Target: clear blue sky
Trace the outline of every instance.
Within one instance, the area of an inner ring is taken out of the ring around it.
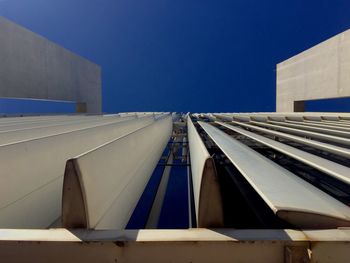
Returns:
[[[0,0],[0,15],[5,17],[101,65],[103,70],[103,85],[104,111],[110,112],[127,111],[185,111],[200,112],[275,111],[275,64],[293,55],[350,27],[350,0],[263,0],[90,0]]]

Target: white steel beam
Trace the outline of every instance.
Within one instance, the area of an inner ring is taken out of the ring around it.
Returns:
[[[64,226],[68,228],[80,227],[98,229],[122,229],[126,226],[133,211],[140,197],[170,138],[172,131],[172,119],[170,114],[148,125],[109,142],[74,158],[68,161],[66,166],[63,190],[62,219]]]
[[[199,122],[202,127],[211,138],[230,160],[276,215],[295,226],[302,228],[336,228],[342,226],[350,226],[350,208],[283,168],[250,148],[234,139],[230,136],[209,124],[203,122]]]
[[[306,230],[302,231],[283,229],[248,229],[244,230],[236,229],[222,229],[218,230],[202,229],[178,230],[80,230],[70,231],[66,229],[32,230],[11,229],[7,230],[1,229],[0,234],[0,256],[3,262],[51,263],[103,262],[116,262],[121,263],[146,262],[159,263],[168,262],[170,257],[172,263],[195,262],[202,262],[207,263],[211,262],[230,263],[246,262],[265,263],[287,263],[348,262],[350,254],[349,248],[350,230],[346,229],[322,230]]]
[[[224,223],[222,202],[221,197],[218,175],[217,176],[214,160],[209,154],[192,121],[188,116],[187,123],[190,154],[191,168],[196,215],[197,227],[222,227]]]

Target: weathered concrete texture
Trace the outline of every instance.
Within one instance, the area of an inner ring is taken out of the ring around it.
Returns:
[[[5,19],[0,16],[0,97],[9,97],[32,98],[75,101],[79,103],[86,103],[88,113],[97,113],[101,112],[101,70],[99,66],[59,46],[36,34]]]
[[[295,101],[301,102],[307,100],[331,98],[350,97],[350,30],[348,30],[307,50],[277,65],[277,112],[284,112],[299,111],[303,108],[301,103],[294,104]],[[293,108],[295,104],[298,108]]]

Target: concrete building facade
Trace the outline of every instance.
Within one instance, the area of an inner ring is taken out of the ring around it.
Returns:
[[[101,67],[75,54],[36,34],[1,17],[0,18],[0,97],[23,98],[30,98],[50,100],[54,100],[73,101],[77,103],[77,112],[100,113],[102,104],[101,83]]]
[[[347,30],[293,57],[282,62],[277,65],[277,87],[276,108],[277,112],[283,112],[304,111],[304,101],[320,99],[337,98],[350,97],[350,30]]]

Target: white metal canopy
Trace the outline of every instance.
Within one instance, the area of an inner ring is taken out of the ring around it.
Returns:
[[[340,131],[328,128],[314,127],[309,126],[300,124],[296,124],[287,122],[273,121],[268,121],[268,123],[294,128],[309,131],[336,136],[348,138],[350,138],[350,133],[346,131]]]
[[[265,123],[263,122],[251,121],[250,123],[260,126],[273,129],[276,130],[285,132],[302,136],[306,136],[312,138],[318,139],[333,143],[339,143],[345,145],[350,146],[350,139],[331,135],[318,132],[302,130],[294,128],[286,127],[274,124]]]
[[[44,228],[49,226],[60,217],[61,211],[61,203],[63,176],[65,164],[68,159],[99,146],[107,142],[154,122],[153,116],[143,118],[123,121],[119,118],[116,118],[115,122],[107,125],[103,125],[41,137],[0,146],[0,164],[2,168],[0,172],[0,179],[2,183],[0,185],[0,226],[4,228],[22,227],[23,228]]]
[[[172,130],[172,118],[168,114],[154,122],[131,132],[97,147],[68,161],[66,167],[63,192],[63,203],[62,213],[63,225],[68,228],[77,226],[98,229],[123,229],[126,225],[162,153],[170,138]]]
[[[300,178],[278,165],[216,128],[209,124],[202,122],[198,122],[206,132],[236,167],[250,184],[258,193],[276,215],[294,225],[303,228],[335,228],[341,226],[350,226],[350,209],[346,206]]]
[[[349,158],[350,158],[350,150],[346,148],[341,147],[330,144],[317,141],[308,139],[301,137],[277,131],[264,128],[257,126],[251,124],[234,121],[231,122],[242,127],[248,128],[252,130],[254,130],[278,137],[283,138],[306,145],[311,146],[315,148],[333,153],[342,156]]]
[[[293,147],[273,140],[257,134],[220,122],[216,122],[219,124],[227,128],[250,138],[272,148],[311,166],[350,185],[350,168],[328,160]]]

